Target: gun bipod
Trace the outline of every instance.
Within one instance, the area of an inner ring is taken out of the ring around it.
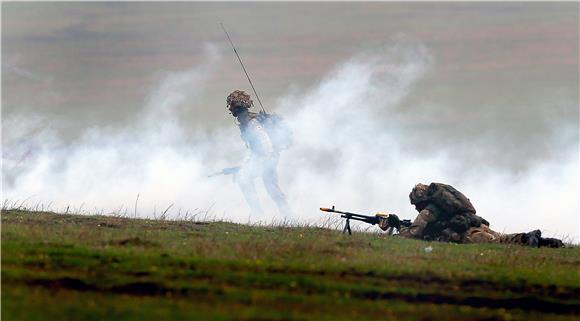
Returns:
[[[342,218],[346,218],[345,226],[344,227],[342,233],[348,232],[349,235],[352,235],[351,227],[350,226],[350,218],[352,218],[348,215],[341,215]]]

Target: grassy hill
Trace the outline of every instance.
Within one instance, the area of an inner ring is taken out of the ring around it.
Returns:
[[[339,320],[580,320],[580,248],[544,249],[494,245],[461,245],[425,242],[376,234],[360,233],[350,236],[342,235],[337,231],[311,227],[296,228],[247,226],[230,223],[150,220],[100,216],[84,216],[12,210],[2,211],[1,249],[2,253],[2,320]],[[427,246],[433,247],[431,252],[424,251]]]

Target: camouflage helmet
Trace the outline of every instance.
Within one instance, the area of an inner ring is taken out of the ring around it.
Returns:
[[[250,97],[250,95],[243,91],[239,90],[235,90],[230,94],[228,95],[227,100],[226,99],[228,109],[233,110],[231,109],[235,106],[242,106],[246,108],[250,108],[253,106],[253,102]]]
[[[409,195],[410,200],[411,204],[415,205],[422,202],[429,200],[429,197],[427,192],[428,190],[428,185],[423,184],[419,183],[414,187]]]

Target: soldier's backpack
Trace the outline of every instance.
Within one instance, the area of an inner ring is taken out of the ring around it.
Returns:
[[[431,202],[436,205],[446,214],[445,216],[449,218],[460,213],[470,213],[475,215],[476,211],[468,198],[456,189],[449,185],[438,183],[431,183],[428,188],[427,193]]]
[[[272,143],[274,150],[278,152],[287,149],[292,145],[293,141],[293,136],[292,131],[285,120],[280,116],[276,114],[271,114],[260,112],[256,117],[257,119],[264,127]]]

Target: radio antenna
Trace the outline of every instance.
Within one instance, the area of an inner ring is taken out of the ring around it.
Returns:
[[[232,47],[235,54],[238,59],[243,70],[249,82],[254,93],[263,112],[266,113],[266,112],[261,101],[257,92],[243,63],[237,51],[235,46],[222,22],[220,22],[220,24],[228,39]]]

